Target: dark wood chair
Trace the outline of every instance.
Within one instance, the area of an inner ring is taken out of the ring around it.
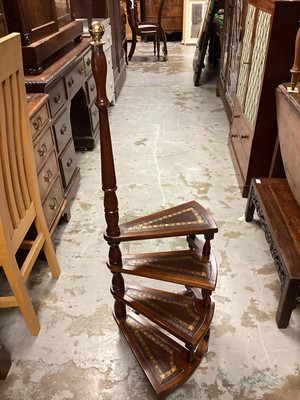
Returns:
[[[164,60],[167,61],[167,42],[165,33],[161,25],[162,12],[165,0],[161,0],[159,5],[157,23],[144,21],[145,22],[139,22],[137,4],[137,0],[126,0],[126,5],[128,21],[130,27],[132,32],[132,42],[128,58],[130,61],[135,51],[138,36],[143,37],[152,37],[154,44],[154,54],[157,55],[157,59],[160,60],[160,41],[162,40],[164,45],[162,50],[164,55]]]
[[[186,381],[199,365],[208,348],[209,330],[214,311],[214,304],[211,300],[211,294],[215,289],[217,277],[217,265],[209,244],[218,230],[210,213],[197,202],[192,201],[121,224],[119,224],[119,215],[114,161],[108,116],[109,102],[106,95],[105,86],[107,68],[103,51],[103,27],[97,22],[93,22],[91,30],[94,40],[92,44],[92,67],[97,89],[96,105],[99,110],[102,187],[104,192],[104,210],[107,228],[103,236],[109,246],[109,251],[107,265],[112,273],[111,292],[114,298],[114,318],[146,375],[157,395],[165,395]],[[123,242],[175,237],[182,236],[187,239],[188,246],[182,250],[122,255],[121,248]],[[145,287],[132,285],[124,280],[125,274],[130,280],[130,275],[138,276],[183,285],[183,289],[180,293],[155,289],[149,284]]]

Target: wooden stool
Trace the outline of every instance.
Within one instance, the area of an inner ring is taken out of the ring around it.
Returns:
[[[278,328],[287,328],[288,326],[292,311],[296,306],[299,301],[300,291],[300,233],[299,229],[300,223],[300,207],[296,201],[290,189],[286,179],[274,179],[263,178],[252,180],[247,204],[245,214],[246,222],[252,221],[255,209],[260,219],[262,227],[265,233],[266,239],[269,244],[272,256],[276,265],[281,283],[281,293],[276,318]]]

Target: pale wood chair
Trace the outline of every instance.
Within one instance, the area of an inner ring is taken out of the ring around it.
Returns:
[[[0,65],[0,198],[0,265],[3,269],[11,290],[12,294],[0,297],[0,307],[19,307],[21,312],[32,335],[37,335],[40,329],[40,325],[25,284],[41,249],[44,253],[53,277],[58,278],[60,274],[60,270],[42,208],[38,186],[26,98],[20,37],[16,32],[0,39],[0,52],[2,56],[2,61]],[[26,259],[19,265],[15,254],[21,248],[26,249]],[[36,231],[32,239],[28,239],[28,231]]]

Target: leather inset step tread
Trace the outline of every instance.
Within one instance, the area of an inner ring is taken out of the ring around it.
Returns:
[[[179,206],[173,207],[144,217],[119,225],[121,233],[119,237],[110,237],[105,234],[104,236],[107,241],[125,241],[157,238],[178,236],[193,235],[209,233],[216,233],[218,230],[213,218],[207,210],[196,202],[192,201]]]
[[[116,299],[123,301],[135,311],[146,317],[159,326],[175,336],[186,344],[191,348],[195,346],[203,338],[209,327],[213,316],[214,308],[214,303],[211,303],[210,298],[205,300],[180,294],[172,293],[144,287],[130,285],[126,287],[125,294],[114,293]]]
[[[111,265],[109,266],[112,272],[118,272],[141,276],[170,282],[210,290],[214,290],[216,285],[217,275],[217,265],[212,251],[208,260],[202,256],[201,250],[183,250],[179,251],[152,253],[147,253],[123,256],[123,264],[122,268]]]
[[[141,317],[131,313],[122,318],[118,318],[114,315],[116,321],[120,329],[124,335],[144,372],[151,384],[157,395],[165,394],[175,389],[189,378],[200,363],[203,356],[207,350],[207,343],[201,348],[202,353],[196,356],[193,362],[188,362],[188,350],[172,339],[164,334]]]

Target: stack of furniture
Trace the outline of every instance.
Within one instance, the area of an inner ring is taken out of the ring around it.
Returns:
[[[93,22],[92,66],[98,92],[96,102],[100,116],[100,140],[102,185],[104,192],[104,204],[107,227],[104,237],[109,246],[108,267],[112,273],[112,281],[111,292],[115,300],[114,311],[114,318],[155,391],[157,395],[166,394],[186,381],[199,365],[208,348],[209,330],[214,310],[214,304],[211,300],[211,294],[216,285],[217,273],[216,261],[211,251],[210,243],[217,231],[217,227],[209,212],[194,201],[146,216],[120,225],[115,171],[107,108],[109,104],[105,91],[105,76],[98,71],[106,71],[106,66],[102,43],[103,27]],[[122,255],[120,245],[124,242],[175,237],[184,236],[190,246],[188,250]],[[123,275],[131,275],[183,285],[183,292],[157,290],[151,287],[138,286],[125,283]],[[201,235],[204,240],[200,240],[196,235]]]
[[[275,88],[282,82],[288,81],[290,68],[293,62],[294,48],[293,44],[299,24],[300,0],[285,0],[281,1],[267,0],[248,0],[244,5],[246,14],[236,95],[234,103],[232,123],[229,135],[229,146],[240,189],[243,197],[248,197],[251,179],[255,177],[279,177],[284,175],[276,145],[277,134]]]

